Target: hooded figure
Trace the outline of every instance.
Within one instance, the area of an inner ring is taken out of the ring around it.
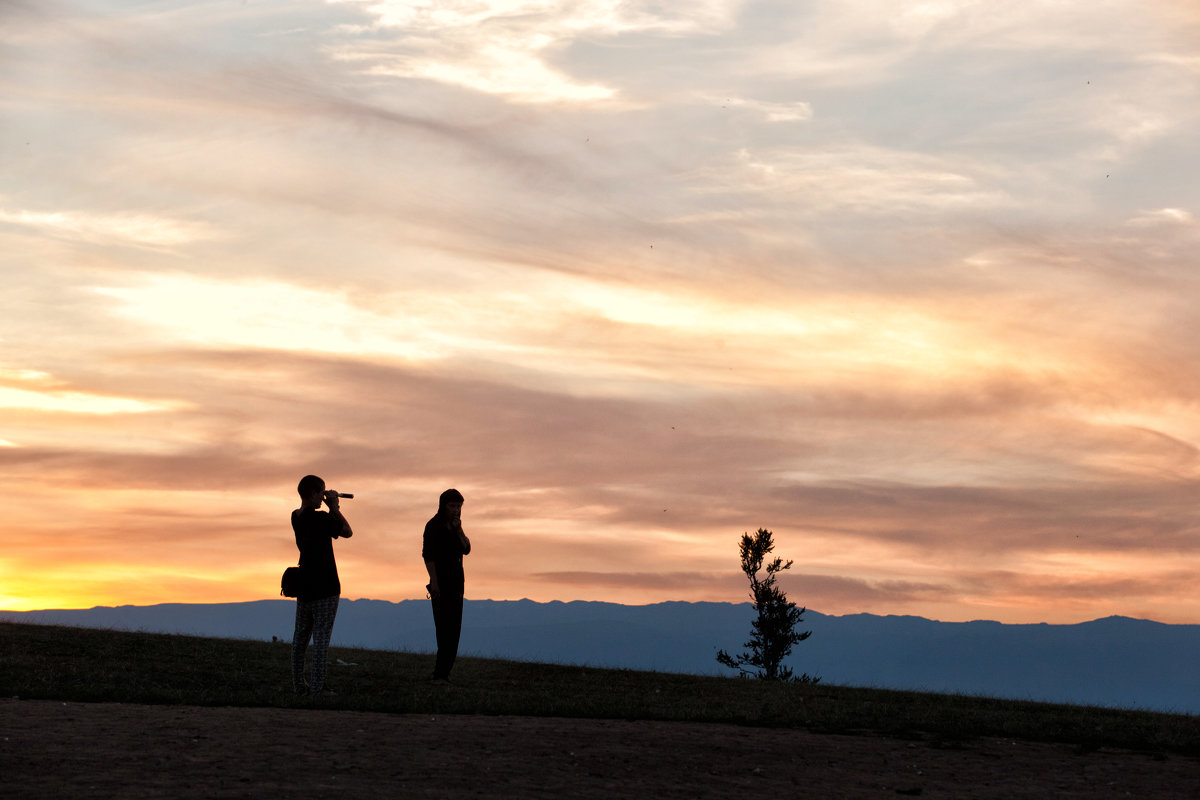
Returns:
[[[448,489],[440,495],[438,512],[427,523],[424,530],[422,554],[429,576],[427,588],[431,601],[436,632],[437,654],[432,682],[439,685],[448,684],[450,672],[456,659],[461,630],[465,582],[463,559],[471,550],[471,545],[462,528],[461,513],[464,497],[456,489]]]

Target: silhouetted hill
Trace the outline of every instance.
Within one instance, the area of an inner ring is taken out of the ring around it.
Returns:
[[[893,688],[1194,713],[1200,713],[1200,683],[1193,674],[1200,655],[1200,625],[1171,625],[1116,616],[1074,625],[1009,625],[986,621],[947,623],[909,616],[846,615],[829,616],[809,611],[803,624],[814,636],[796,646],[790,664],[795,669],[841,685]],[[715,662],[716,649],[739,650],[748,636],[752,610],[749,604],[670,602],[636,607],[596,602],[468,601],[464,617],[462,653],[522,660],[705,674],[729,674]],[[270,600],[233,604],[100,607],[84,610],[0,612],[2,620],[251,639],[292,638],[293,601]],[[432,651],[434,634],[427,601],[342,600],[334,633],[334,644],[420,652]]]

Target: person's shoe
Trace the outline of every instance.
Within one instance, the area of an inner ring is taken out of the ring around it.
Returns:
[[[337,696],[336,692],[327,686],[323,688],[312,692],[313,696],[329,698]]]
[[[450,679],[446,678],[440,677],[436,677],[431,680],[431,684],[437,686],[446,686],[451,685]]]

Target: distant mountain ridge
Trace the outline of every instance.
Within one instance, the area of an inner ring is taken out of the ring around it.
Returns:
[[[829,615],[808,611],[802,627],[814,635],[795,647],[789,664],[797,673],[806,672],[834,684],[917,690],[1200,714],[1200,625],[1171,625],[1116,616],[1073,625],[1026,624],[1014,625],[985,621],[946,623],[911,616]],[[558,602],[467,600],[464,616],[462,654],[521,660],[703,674],[731,674],[714,660],[718,647],[737,652],[748,636],[753,613],[750,604],[670,602],[639,606],[584,601]],[[234,638],[291,641],[294,607],[291,600],[266,600],[241,603],[202,605],[174,604],[0,613],[0,620]],[[427,601],[342,600],[335,627],[333,646],[430,652],[435,635]]]

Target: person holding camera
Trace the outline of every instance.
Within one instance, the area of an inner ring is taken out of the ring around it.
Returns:
[[[337,538],[350,538],[354,533],[339,507],[339,492],[325,489],[325,481],[314,475],[307,475],[297,484],[302,506],[292,512],[291,521],[299,554],[299,565],[302,578],[302,587],[297,595],[295,629],[292,645],[292,681],[295,694],[336,695],[325,683],[327,654],[340,597],[341,586],[337,570],[332,542]],[[313,643],[311,681],[307,685],[304,680],[305,655],[310,636]],[[328,512],[319,510],[323,502],[329,508]]]
[[[448,685],[450,672],[456,659],[460,637],[465,589],[463,556],[471,552],[471,542],[462,530],[461,511],[464,500],[463,495],[455,489],[448,489],[440,495],[438,512],[424,527],[422,554],[429,576],[429,583],[426,587],[431,601],[436,632],[437,652],[432,682],[436,685]]]

